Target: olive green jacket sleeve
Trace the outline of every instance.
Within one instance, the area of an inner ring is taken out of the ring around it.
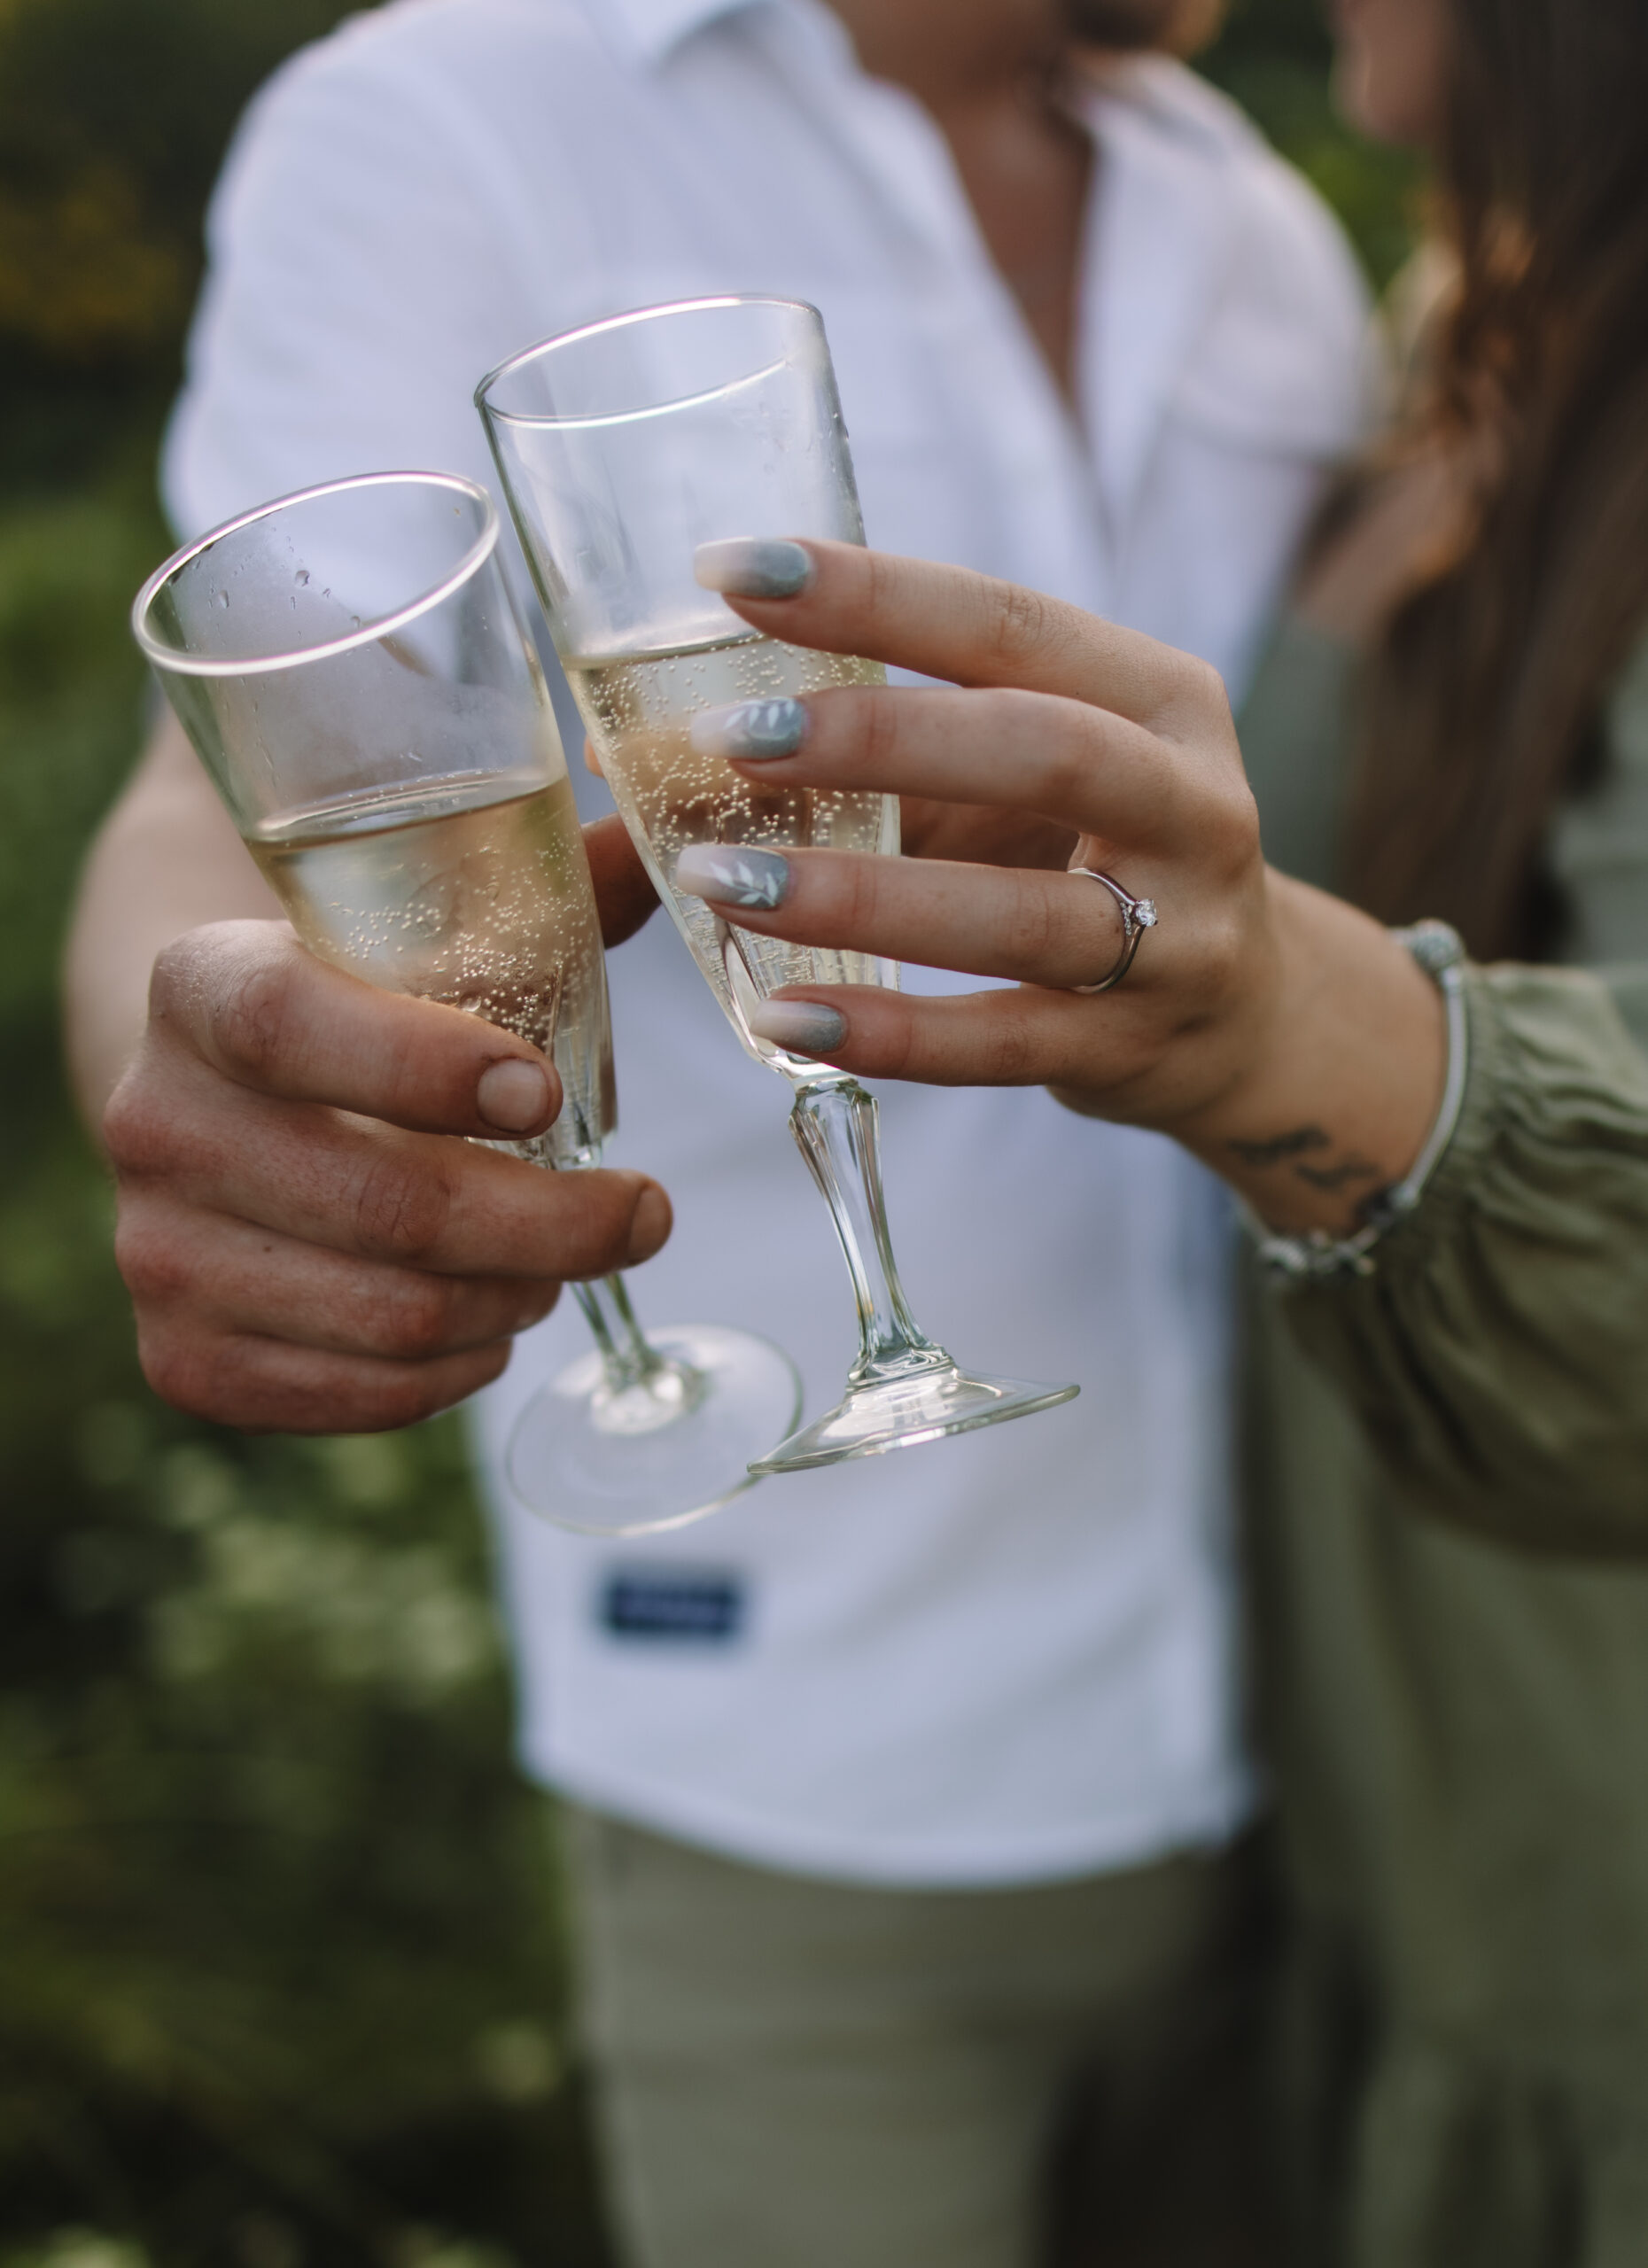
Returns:
[[[1624,675],[1608,712],[1606,760],[1597,786],[1568,806],[1553,831],[1548,855],[1572,910],[1570,957],[1587,967],[1497,967],[1469,972],[1470,1072],[1458,1130],[1417,1210],[1379,1246],[1372,1276],[1304,1284],[1282,1294],[1300,1342],[1336,1375],[1393,1477],[1417,1508],[1500,1542],[1568,1555],[1648,1555],[1648,648]]]

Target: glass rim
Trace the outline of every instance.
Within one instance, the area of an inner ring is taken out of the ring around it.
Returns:
[[[505,358],[479,379],[472,400],[484,419],[522,428],[574,430],[624,424],[711,401],[782,366],[780,361],[735,377],[704,391],[632,410],[566,415],[507,410],[488,398],[491,388],[504,377],[557,349],[605,333],[666,316],[735,307],[760,307],[786,309],[811,316],[823,333],[822,314],[812,303],[769,293],[733,292],[651,305],[601,318],[533,343]]]
[[[175,552],[146,579],[133,602],[130,619],[134,638],[152,665],[172,673],[201,678],[231,678],[271,673],[338,656],[374,642],[412,623],[460,589],[495,551],[501,529],[497,508],[487,489],[461,475],[422,470],[388,470],[339,478],[275,498],[233,517]],[[480,531],[455,568],[439,582],[389,613],[327,641],[269,655],[235,657],[196,656],[156,636],[147,619],[163,586],[215,544],[280,511],[335,494],[376,487],[409,485],[442,489],[464,496],[482,506]]]

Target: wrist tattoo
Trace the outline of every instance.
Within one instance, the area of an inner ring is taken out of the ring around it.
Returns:
[[[1382,1171],[1375,1162],[1356,1153],[1331,1163],[1305,1161],[1334,1146],[1333,1138],[1322,1126],[1310,1122],[1269,1138],[1232,1140],[1227,1146],[1249,1168],[1262,1170],[1287,1164],[1295,1177],[1318,1191],[1332,1193],[1362,1183],[1377,1182]]]
[[[1367,1158],[1354,1154],[1333,1166],[1318,1167],[1300,1164],[1294,1167],[1295,1176],[1324,1192],[1333,1192],[1357,1184],[1376,1181],[1381,1177],[1380,1168]]]
[[[1308,1124],[1264,1140],[1232,1140],[1227,1146],[1245,1163],[1258,1169],[1290,1161],[1302,1154],[1332,1147],[1331,1137],[1319,1125]]]

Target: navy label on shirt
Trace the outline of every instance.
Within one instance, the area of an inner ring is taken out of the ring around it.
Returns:
[[[626,1569],[609,1577],[600,1596],[598,1620],[610,1635],[622,1639],[699,1644],[729,1644],[741,1636],[744,1622],[745,1592],[741,1578],[724,1572],[673,1568],[649,1571]]]

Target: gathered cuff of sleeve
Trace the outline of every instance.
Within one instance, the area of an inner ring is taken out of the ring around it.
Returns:
[[[1648,1068],[1604,979],[1582,971],[1506,966],[1466,974],[1472,1061],[1457,1126],[1417,1208],[1380,1241],[1372,1275],[1301,1282],[1279,1293],[1301,1346],[1331,1371],[1359,1415],[1374,1450],[1420,1510],[1507,1544],[1579,1556],[1648,1555]]]

